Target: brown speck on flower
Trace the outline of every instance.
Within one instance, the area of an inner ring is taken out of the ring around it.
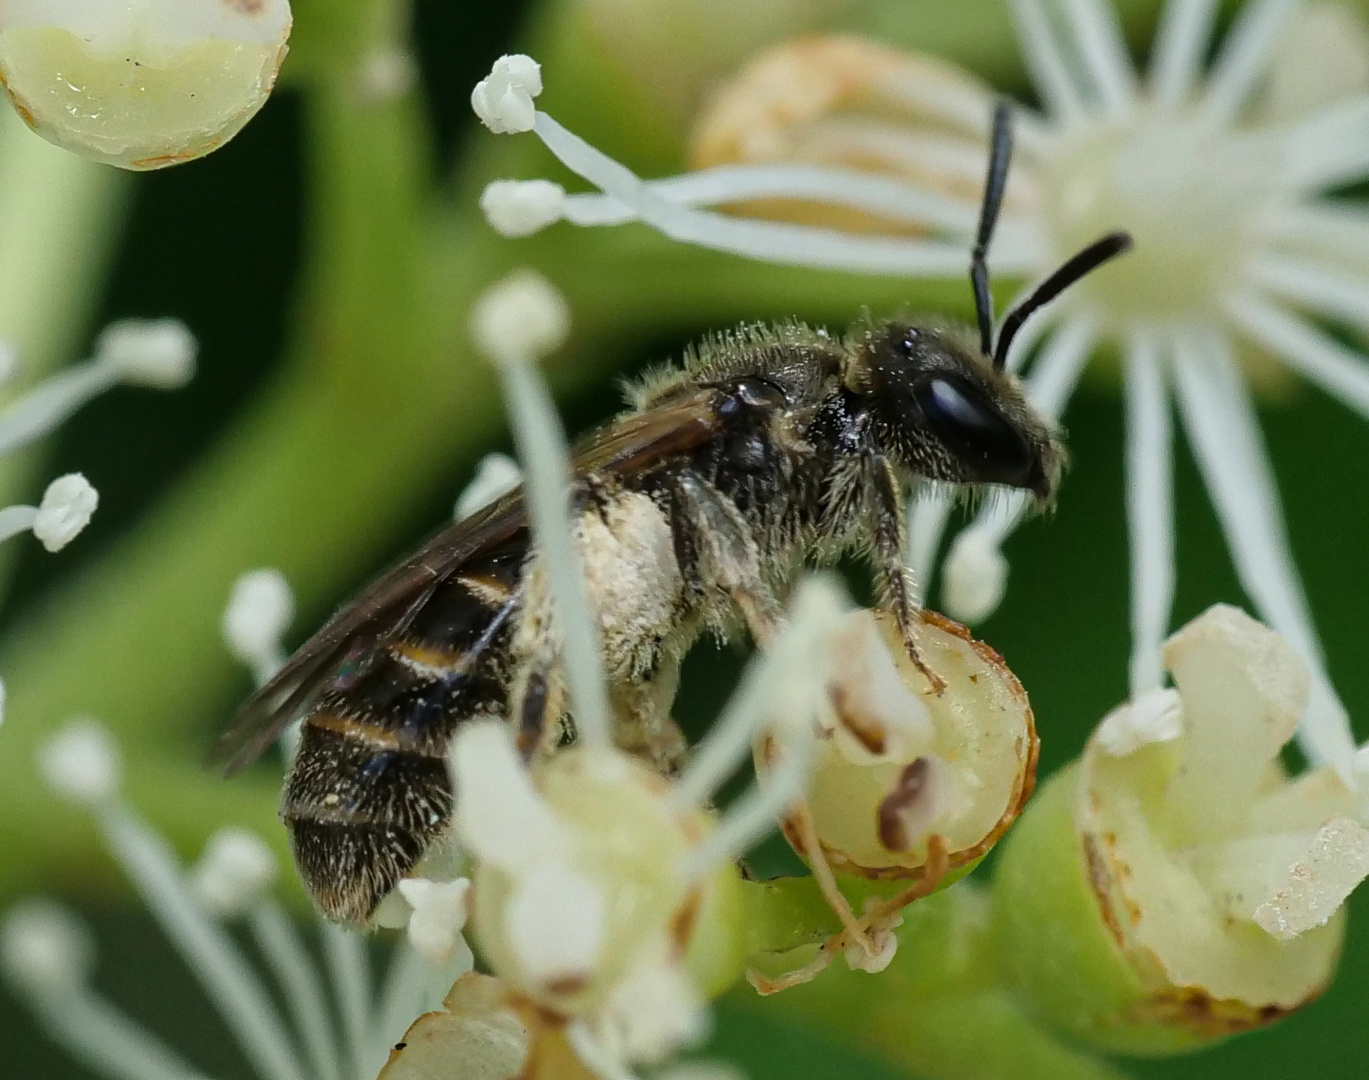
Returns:
[[[924,757],[914,761],[904,768],[893,790],[880,805],[878,811],[878,830],[881,843],[891,851],[906,851],[911,846],[913,839],[907,826],[908,818],[915,815],[916,807],[926,793],[930,776],[930,762]]]

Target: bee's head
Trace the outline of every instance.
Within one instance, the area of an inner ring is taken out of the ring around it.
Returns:
[[[952,330],[895,319],[856,330],[843,379],[847,388],[862,399],[880,427],[883,444],[907,470],[925,478],[956,483],[1001,485],[1029,490],[1043,503],[1052,497],[1063,464],[1064,452],[1051,427],[1027,401],[1014,377],[998,370]]]

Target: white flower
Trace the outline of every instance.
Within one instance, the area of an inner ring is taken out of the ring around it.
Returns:
[[[119,864],[212,1003],[259,1080],[345,1080],[375,1076],[414,1017],[438,1005],[453,980],[471,969],[472,957],[457,931],[435,967],[416,952],[440,923],[450,927],[465,888],[426,882],[414,910],[424,933],[396,947],[378,993],[370,971],[367,943],[360,934],[321,921],[318,928],[325,962],[321,970],[292,917],[270,893],[277,860],[261,840],[238,829],[225,829],[211,839],[198,865],[183,868],[170,847],[120,796],[117,747],[100,726],[89,720],[67,728],[40,750],[40,769],[56,792],[86,804],[109,855]],[[23,901],[0,920],[0,970],[21,1000],[33,1008],[50,1037],[95,1071],[117,1080],[191,1080],[204,1076],[160,1038],[120,1012],[89,985],[94,949],[89,931],[74,916],[44,901]],[[254,949],[248,954],[223,922],[242,919]],[[253,966],[254,953],[274,987]]]
[[[1252,925],[1284,943],[1325,925],[1369,872],[1369,829],[1356,820],[1356,796],[1329,765],[1288,780],[1276,763],[1306,704],[1310,681],[1304,661],[1278,636],[1236,608],[1218,604],[1175,633],[1164,645],[1164,660],[1176,683],[1150,710],[1165,718],[1154,738],[1136,738],[1126,747],[1117,739],[1120,711],[1109,715],[1095,733],[1081,765],[1082,790],[1078,800],[1081,828],[1115,837],[1095,848],[1104,862],[1126,863],[1134,873],[1103,873],[1119,903],[1132,902],[1148,917],[1127,922],[1148,956],[1156,957],[1178,985],[1214,986],[1213,980],[1244,970],[1240,964],[1213,960],[1263,948],[1248,936]],[[1281,989],[1286,996],[1314,993],[1328,971],[1292,951],[1269,965],[1265,979],[1311,980],[1308,986]],[[1212,902],[1205,906],[1185,899],[1197,887],[1207,891]],[[1339,939],[1318,937],[1333,964]],[[1160,741],[1174,744],[1158,754],[1153,748]],[[1140,701],[1121,708],[1136,711]]]
[[[722,717],[679,780],[669,782],[632,757],[605,744],[566,749],[526,772],[504,723],[476,723],[459,731],[450,750],[454,789],[459,791],[454,832],[474,858],[472,906],[478,940],[493,969],[513,990],[570,1022],[569,1038],[587,1065],[604,1076],[618,1076],[634,1062],[655,1062],[701,1035],[705,1021],[703,995],[685,961],[695,922],[681,914],[716,906],[702,896],[727,887],[733,861],[769,830],[803,792],[812,765],[817,718],[826,701],[821,650],[841,624],[844,604],[838,587],[816,578],[800,586],[792,614],[767,657],[754,663]],[[768,728],[784,750],[777,767],[710,830],[702,813],[720,786],[749,754],[752,740]]]
[[[1138,696],[1162,687],[1160,649],[1169,625],[1174,575],[1170,398],[1174,398],[1230,546],[1244,588],[1262,615],[1312,665],[1313,689],[1298,735],[1314,763],[1332,762],[1348,779],[1354,746],[1344,709],[1331,685],[1284,530],[1276,489],[1237,350],[1255,345],[1364,415],[1369,415],[1369,369],[1363,355],[1336,342],[1303,313],[1369,329],[1369,212],[1322,193],[1369,177],[1369,94],[1355,91],[1292,121],[1264,122],[1252,103],[1295,1],[1248,0],[1202,78],[1217,8],[1211,0],[1168,0],[1146,74],[1138,77],[1106,0],[1013,0],[1012,12],[1046,114],[1017,113],[1017,160],[992,254],[994,269],[1039,279],[1085,243],[1110,230],[1127,229],[1137,240],[1134,254],[1084,281],[1019,336],[1008,366],[1020,368],[1035,337],[1046,337],[1026,379],[1029,396],[1047,417],[1060,416],[1096,346],[1111,340],[1123,353],[1126,385],[1128,514],[1133,561],[1131,692]],[[903,77],[878,80],[879,108],[851,123],[797,124],[793,143],[823,164],[728,165],[647,183],[539,111],[531,127],[557,158],[603,193],[567,196],[562,216],[580,225],[642,221],[678,240],[781,263],[889,274],[964,275],[980,194],[992,99],[982,86],[910,57]],[[955,546],[947,571],[948,596],[980,615],[993,608],[1006,565],[992,557],[1026,508],[1016,495],[989,505]],[[765,198],[826,203],[913,230],[912,238],[725,216],[699,207]],[[949,497],[933,492],[915,507],[910,532],[914,571],[925,581],[947,517]],[[831,166],[854,157],[881,162],[904,180]],[[799,111],[829,91],[817,72]],[[788,150],[782,131],[755,145]],[[890,116],[927,124],[905,133]],[[888,49],[870,63],[889,75]],[[762,119],[789,116],[779,107]]]
[[[234,136],[267,100],[285,53],[292,18],[288,0],[128,0],[113,4],[102,0],[7,0],[0,10],[0,75],[13,104],[28,124],[50,141],[89,158],[130,169],[152,169],[189,160],[210,152]]]

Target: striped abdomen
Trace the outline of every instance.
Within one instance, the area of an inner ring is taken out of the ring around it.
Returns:
[[[412,869],[449,821],[453,798],[444,756],[457,725],[475,717],[505,715],[508,689],[508,646],[528,537],[521,532],[495,550],[483,552],[424,596],[400,635],[362,649],[336,672],[304,721],[300,749],[287,781],[282,809],[299,872],[317,903],[329,918],[358,924],[368,919],[377,903]]]

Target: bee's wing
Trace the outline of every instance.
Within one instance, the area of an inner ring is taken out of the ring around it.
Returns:
[[[693,450],[717,434],[722,420],[720,409],[725,396],[720,390],[705,388],[668,401],[646,411],[625,416],[593,432],[573,448],[572,467],[577,476],[596,473],[622,476],[640,472],[672,456]]]
[[[227,776],[248,765],[264,752],[353,648],[382,640],[399,631],[430,594],[433,587],[467,562],[512,536],[527,523],[520,489],[437,534],[413,555],[381,576],[350,604],[340,610],[297,651],[278,672],[243,704],[230,725],[211,750],[210,761],[222,764]]]
[[[244,704],[210,752],[210,760],[221,764],[229,776],[260,756],[300,712],[351,651],[389,638],[402,630],[436,587],[466,564],[505,541],[528,524],[521,487],[484,510],[441,531],[412,556],[384,574],[311,637],[268,682],[258,689]],[[571,463],[576,477],[591,473],[623,475],[639,472],[667,458],[698,447],[719,431],[722,395],[716,390],[703,390],[604,426],[576,447]]]

